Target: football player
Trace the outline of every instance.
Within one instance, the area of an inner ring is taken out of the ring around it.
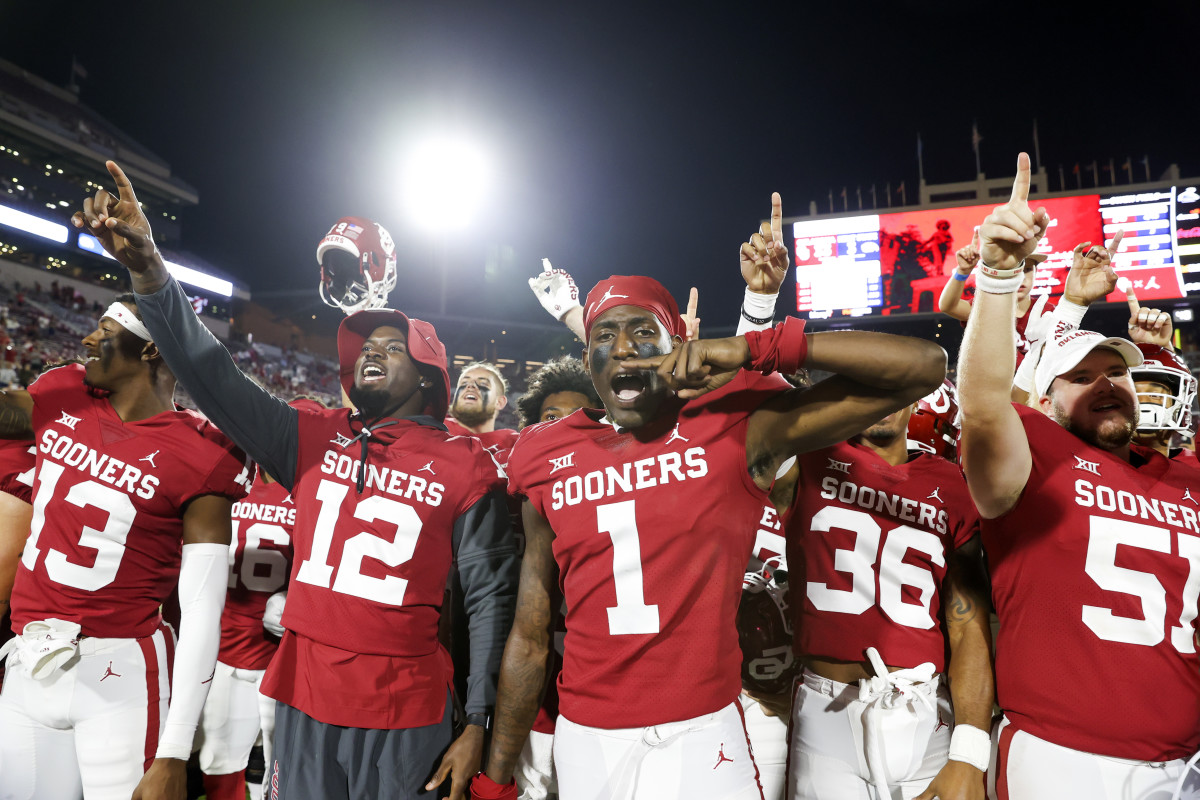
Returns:
[[[805,663],[793,705],[788,796],[797,800],[824,798],[859,800],[895,797],[984,798],[986,759],[961,746],[962,737],[987,735],[992,715],[989,610],[978,535],[978,520],[959,469],[942,454],[953,455],[953,426],[944,420],[953,407],[945,385],[919,403],[929,408],[921,416],[942,420],[940,426],[912,425],[918,403],[883,418],[849,441],[799,456],[795,499],[785,518],[789,561],[805,567],[792,575],[797,654]],[[908,449],[914,435],[923,447]]]
[[[12,597],[13,640],[0,702],[0,798],[120,797],[181,798],[192,742],[218,652],[233,499],[244,496],[249,469],[226,438],[197,413],[177,410],[172,400],[176,383],[129,296],[118,298],[101,316],[97,329],[82,340],[88,362],[50,369],[23,392],[7,392],[0,398],[3,435],[15,438],[34,437],[37,448],[32,528],[19,565]],[[178,645],[159,608],[176,584],[182,613]]]
[[[506,648],[488,769],[472,783],[475,796],[516,797],[512,771],[538,709],[550,636],[550,608],[556,574],[565,594],[567,634],[559,683],[560,712],[555,731],[554,756],[561,796],[578,797],[761,797],[761,792],[742,720],[735,615],[755,528],[780,463],[797,451],[826,446],[930,392],[944,377],[945,352],[929,342],[864,332],[805,335],[800,320],[742,337],[684,342],[685,329],[675,301],[660,283],[645,277],[614,276],[593,288],[584,305],[585,363],[605,408],[525,430],[510,458],[510,491],[525,497],[526,543],[516,622]],[[755,373],[793,372],[805,363],[839,374],[806,392],[784,392]],[[777,197],[772,210],[772,237],[759,256],[787,262]]]
[[[253,800],[262,800],[263,784],[245,782],[245,771],[253,747],[261,731],[265,764],[272,764],[275,700],[259,693],[259,685],[278,644],[282,629],[278,624],[286,596],[286,585],[292,562],[291,537],[297,509],[288,491],[263,470],[258,470],[248,496],[232,506],[233,528],[229,557],[228,591],[221,620],[222,636],[215,673],[201,719],[199,763],[208,800],[243,800],[248,787]],[[322,409],[322,403],[301,397],[289,403],[295,408]]]
[[[288,798],[416,798],[451,777],[451,797],[460,797],[479,762],[504,635],[511,625],[517,559],[505,509],[503,472],[474,439],[450,436],[441,424],[450,403],[445,351],[432,326],[390,309],[363,310],[346,317],[338,329],[341,384],[357,409],[298,410],[270,396],[239,371],[227,352],[196,317],[183,291],[166,270],[128,179],[115,163],[107,162],[120,194],[99,193],[72,222],[93,232],[128,270],[147,326],[168,343],[162,351],[198,405],[291,494],[297,508],[293,538],[294,557],[279,649],[263,679],[261,691],[277,701],[274,758],[268,776],[272,792]],[[472,641],[466,728],[456,740],[451,735],[450,661],[437,639],[439,611],[451,563],[456,563],[465,589]]]
[[[497,416],[507,405],[508,382],[497,366],[489,362],[472,362],[464,367],[459,376],[448,416],[445,422],[447,429],[453,434],[478,438],[502,467],[507,463],[509,453],[518,436],[515,430],[495,427]]]
[[[1005,715],[999,727],[996,766],[988,773],[999,798],[1145,798],[1167,796],[1200,743],[1200,681],[1193,635],[1196,618],[1200,541],[1195,497],[1200,487],[1196,472],[1131,442],[1138,420],[1138,403],[1130,368],[1140,365],[1143,356],[1131,341],[1078,329],[1047,342],[1035,375],[1035,408],[1007,403],[1015,354],[1009,329],[1023,261],[1036,247],[1051,222],[1045,209],[1029,207],[1030,159],[1022,152],[1010,200],[987,217],[981,229],[979,293],[966,332],[959,369],[963,465],[970,492],[983,520],[981,528],[1000,628],[996,647],[997,700]],[[1113,290],[1117,274],[1107,265],[1086,269],[1080,283],[1085,301],[1099,300]],[[986,734],[977,734],[979,753],[987,751]]]

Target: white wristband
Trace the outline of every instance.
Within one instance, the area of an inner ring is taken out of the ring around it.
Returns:
[[[1019,271],[1014,275],[1007,277],[995,277],[984,272],[978,273],[976,277],[976,286],[978,290],[992,294],[1010,294],[1018,291],[1023,279],[1023,273]]]
[[[1062,298],[1057,304],[1053,313],[1053,318],[1056,323],[1063,323],[1073,329],[1077,329],[1081,326],[1082,320],[1087,310],[1087,306],[1080,305]],[[1057,332],[1058,325],[1056,324],[1054,332]]]
[[[954,760],[966,763],[984,772],[988,769],[991,756],[991,738],[989,732],[970,725],[962,724],[956,724],[953,730],[948,755],[949,760]]]
[[[779,293],[767,294],[752,292],[748,287],[745,291],[742,308],[753,317],[773,317]]]

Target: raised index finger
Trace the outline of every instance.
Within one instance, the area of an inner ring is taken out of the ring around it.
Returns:
[[[110,160],[105,163],[116,184],[121,201],[125,201],[137,204],[136,196],[131,183],[121,168],[115,162]]]
[[[1030,160],[1027,153],[1021,152],[1018,157],[1017,170],[1010,199],[1010,202],[1022,202],[1027,203],[1029,195],[1031,176]]]
[[[772,239],[777,245],[783,243],[782,226],[782,218],[781,197],[778,192],[773,192],[771,198],[771,227]]]
[[[1127,301],[1131,314],[1131,318],[1136,318],[1141,308],[1133,286],[1133,282],[1123,279],[1127,281],[1125,290]]]

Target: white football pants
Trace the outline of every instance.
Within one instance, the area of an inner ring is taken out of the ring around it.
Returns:
[[[765,713],[761,704],[743,693],[739,699],[742,708],[755,762],[758,768],[765,800],[784,800],[788,747],[788,724],[786,719]]]
[[[708,800],[762,800],[762,790],[750,748],[740,702],[735,701],[721,710],[688,720],[630,729],[601,729],[576,724],[560,714],[554,737],[554,760],[561,800],[689,800],[702,797]]]
[[[805,669],[797,686],[792,715],[789,791],[789,800],[908,800],[922,793],[946,762],[953,723],[949,692],[937,677],[914,684],[905,679],[913,670],[890,673],[885,680],[891,688],[873,692],[823,678]]]
[[[1023,731],[1015,731],[1004,718],[993,730],[993,761],[988,774],[988,795],[993,800],[1060,800],[1079,797],[1094,800],[1197,800],[1200,796],[1200,774],[1188,769],[1184,759],[1162,762],[1133,761],[1084,752],[1054,744]]]
[[[519,792],[519,800],[545,800],[558,792],[553,756],[554,735],[531,730],[514,771],[514,776]]]
[[[79,641],[78,653],[44,680],[35,680],[16,652],[9,657],[0,702],[0,800],[71,800],[85,796],[90,800],[128,800],[154,757],[167,712],[170,695],[169,663],[173,657],[174,636],[165,624],[144,639],[106,639],[85,637]]]
[[[244,770],[260,731],[263,735],[264,763],[271,764],[273,756],[272,743],[276,701],[259,693],[258,689],[265,671],[235,668],[218,661],[200,722],[200,740],[199,761],[202,772],[211,775],[224,775]],[[257,796],[262,787],[252,787],[252,796]]]

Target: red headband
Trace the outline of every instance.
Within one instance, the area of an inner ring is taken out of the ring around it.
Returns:
[[[686,338],[686,328],[674,299],[662,284],[651,278],[640,276],[612,276],[608,279],[600,282],[589,292],[584,305],[584,328],[589,337],[592,325],[599,316],[611,308],[623,305],[633,306],[650,312],[657,318],[670,335]]]

